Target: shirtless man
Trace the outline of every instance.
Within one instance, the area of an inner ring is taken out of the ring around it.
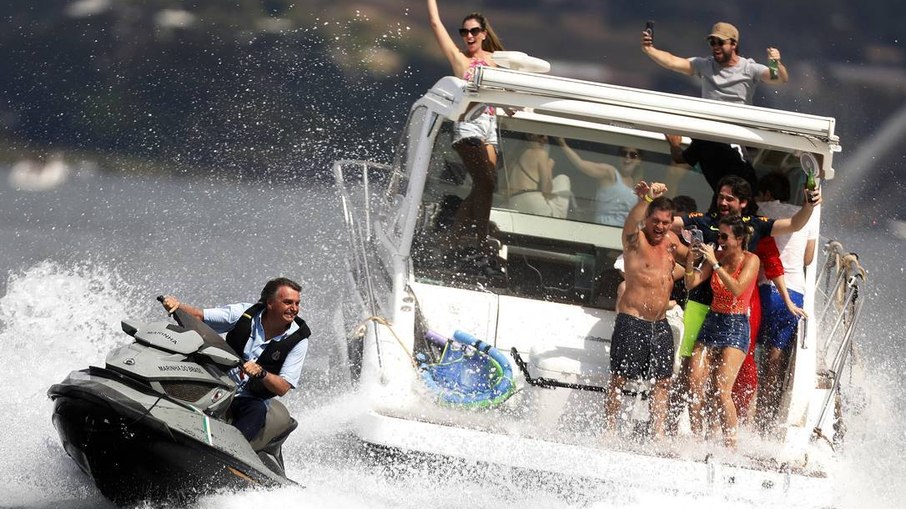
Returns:
[[[611,431],[615,430],[617,415],[620,409],[620,396],[627,379],[649,379],[655,382],[651,406],[653,436],[663,437],[667,403],[667,397],[674,356],[674,344],[671,328],[665,317],[674,282],[683,276],[683,269],[675,261],[674,255],[683,257],[688,253],[672,230],[674,205],[669,198],[662,196],[667,190],[665,184],[640,182],[634,188],[639,199],[625,220],[622,236],[626,288],[619,302],[611,343],[610,369],[611,377],[607,395],[606,427]]]

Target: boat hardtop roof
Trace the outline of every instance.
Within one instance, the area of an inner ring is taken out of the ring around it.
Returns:
[[[831,162],[833,153],[841,150],[835,128],[835,118],[769,108],[723,102],[694,97],[501,68],[480,67],[470,81],[448,76],[441,79],[416,105],[429,101],[434,110],[451,120],[459,119],[478,103],[511,108],[505,121],[518,125],[520,121],[561,125],[585,129],[632,132],[634,136],[663,140],[663,133],[677,133],[687,137],[741,144],[751,148],[780,149],[818,154],[823,159],[824,179],[832,178]]]

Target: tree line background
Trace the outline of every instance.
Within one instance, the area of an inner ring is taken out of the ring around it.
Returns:
[[[411,102],[449,69],[428,30],[425,3],[390,0],[335,1],[245,0],[43,0],[39,2],[7,2],[0,26],[0,136],[5,160],[57,150],[104,158],[119,157],[109,170],[131,171],[143,166],[122,161],[152,161],[152,167],[252,178],[291,179],[324,174],[332,159],[348,157],[388,160]],[[659,68],[639,51],[639,34],[646,18],[655,20],[656,45],[681,56],[706,55],[704,36],[716,20],[731,21],[740,28],[742,53],[763,62],[765,46],[779,46],[793,78],[787,88],[761,87],[755,104],[838,117],[845,147],[870,134],[887,115],[904,104],[904,56],[901,21],[906,18],[906,3],[890,2],[803,1],[759,2],[727,1],[704,5],[653,0],[645,2],[584,0],[510,0],[454,2],[440,0],[444,23],[453,31],[466,13],[477,9],[487,14],[509,49],[517,49],[550,60],[557,73],[692,95],[699,93],[695,81]]]

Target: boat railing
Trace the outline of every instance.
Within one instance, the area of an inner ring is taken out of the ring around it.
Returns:
[[[353,198],[345,184],[358,183],[361,187],[362,193],[361,197],[363,208],[366,215],[364,223],[366,238],[370,238],[370,223],[371,201],[374,195],[372,188],[373,173],[368,170],[372,168],[379,170],[381,175],[388,175],[391,171],[390,165],[364,160],[356,160],[344,159],[333,162],[333,171],[344,206],[344,217],[349,217],[347,205]]]
[[[373,182],[376,174],[384,178],[391,173],[391,165],[362,160],[344,160],[335,161],[332,167],[336,182],[349,244],[353,248],[350,259],[351,269],[358,280],[369,284],[368,295],[373,296],[367,260],[368,240],[372,238],[372,201],[375,196],[377,182]]]
[[[818,374],[820,387],[828,389],[813,431],[813,438],[825,438],[821,430],[824,420],[835,405],[843,372],[854,352],[853,336],[860,317],[864,294],[863,290],[866,274],[856,254],[846,251],[839,241],[829,241],[824,247],[825,261],[818,274],[816,285],[816,308],[822,306],[815,321],[822,334],[817,340],[818,350]]]

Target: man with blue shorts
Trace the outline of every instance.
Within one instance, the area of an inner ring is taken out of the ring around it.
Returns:
[[[791,349],[796,339],[805,290],[804,266],[810,265],[814,257],[818,234],[817,214],[813,214],[804,228],[796,232],[775,237],[785,272],[785,282],[790,301],[785,300],[774,284],[762,278],[759,282],[762,310],[762,322],[757,342],[762,348],[764,357],[762,364],[764,370],[755,423],[762,432],[769,431],[776,421],[780,400],[783,378]],[[758,183],[756,199],[759,203],[759,211],[773,218],[790,218],[802,208],[786,202],[790,199],[790,184],[785,176],[773,173],[764,176]]]

